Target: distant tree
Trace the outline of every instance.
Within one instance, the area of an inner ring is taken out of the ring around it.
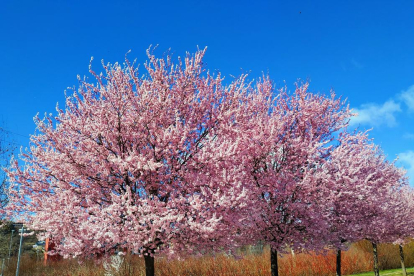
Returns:
[[[9,255],[9,249],[10,251],[10,256],[16,256],[19,248],[20,236],[18,231],[22,226],[11,221],[1,221],[2,227],[0,227],[0,259],[7,259]],[[35,235],[28,235],[24,237],[23,241],[22,254],[36,254],[33,245],[38,241]]]
[[[373,245],[374,263],[374,272],[375,276],[379,276],[379,271],[377,245],[382,242],[394,242],[397,240],[404,239],[406,234],[411,233],[412,230],[403,226],[404,219],[406,218],[406,213],[404,203],[400,195],[400,191],[407,185],[404,171],[396,167],[393,163],[386,160],[383,154],[378,155],[367,158],[367,168],[362,176],[361,182],[370,188],[372,193],[363,198],[365,201],[364,208],[359,209],[362,215],[359,225],[361,229],[361,237],[370,241]],[[410,220],[408,225],[412,223]]]
[[[394,188],[388,195],[390,198],[387,205],[385,207],[389,214],[391,223],[388,224],[384,232],[386,240],[386,242],[391,242],[398,245],[399,249],[401,265],[403,276],[407,275],[404,258],[403,245],[410,242],[414,236],[414,189],[408,185],[408,180],[405,176],[403,171],[399,170],[402,177],[401,182],[405,182],[403,186]]]
[[[357,133],[343,133],[338,136],[339,145],[333,150],[329,159],[324,168],[326,174],[320,179],[327,192],[326,206],[320,211],[326,211],[329,224],[329,230],[331,237],[327,240],[337,251],[337,276],[341,276],[341,250],[345,248],[346,243],[352,243],[366,238],[370,240],[376,251],[376,243],[383,241],[394,241],[411,232],[409,227],[410,223],[406,218],[407,211],[402,209],[401,191],[406,185],[404,172],[396,168],[393,163],[388,162],[379,147],[375,145],[366,133]],[[376,262],[376,271],[378,266]]]
[[[246,194],[236,161],[242,149],[239,145],[238,127],[254,117],[251,109],[260,108],[263,96],[261,92],[271,89],[270,82],[266,79],[259,81],[255,89],[245,82],[246,75],[235,79],[226,87],[219,73],[215,78],[201,67],[205,50],[186,58],[177,65],[172,64],[170,57],[165,60],[156,58],[148,52],[149,62],[145,64],[147,76],[140,76],[137,69],[127,59],[125,64],[103,65],[106,73],[98,75],[90,71],[97,79],[96,85],[83,81],[79,91],[66,98],[66,106],[64,110],[57,107],[58,114],[55,118],[35,119],[39,133],[31,137],[30,151],[20,155],[26,166],[20,167],[16,161],[8,173],[12,181],[9,215],[18,215],[26,220],[31,228],[45,230],[45,234],[57,243],[57,251],[64,256],[89,256],[93,254],[112,254],[116,251],[132,251],[144,256],[147,276],[154,275],[154,255],[159,251],[164,251],[173,256],[181,251],[233,245],[229,240],[239,230],[238,225],[242,219],[237,209],[245,203]]]

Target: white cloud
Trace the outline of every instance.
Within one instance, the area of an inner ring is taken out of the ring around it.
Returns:
[[[398,153],[399,158],[398,162],[399,161],[407,171],[407,175],[409,178],[409,179],[411,186],[414,186],[414,151],[410,151],[403,152],[399,154]]]
[[[404,139],[413,140],[414,140],[414,134],[412,133],[405,133],[403,136]]]
[[[394,100],[389,100],[381,105],[374,103],[367,104],[363,104],[360,108],[354,108],[353,112],[358,114],[358,116],[352,118],[350,124],[353,125],[358,125],[379,126],[385,124],[389,127],[397,126],[396,118],[396,114],[401,111],[400,104],[395,102]]]
[[[407,90],[403,91],[402,92],[399,96],[400,100],[406,104],[409,110],[409,111],[414,112],[414,85],[411,85]]]
[[[351,60],[351,64],[356,68],[358,69],[362,69],[364,67],[361,63],[356,60],[357,59],[352,58]]]

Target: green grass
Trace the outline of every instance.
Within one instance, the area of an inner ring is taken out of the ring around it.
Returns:
[[[380,271],[380,276],[403,276],[401,268],[398,269],[396,269],[384,270]],[[368,273],[352,274],[352,276],[374,276],[374,272],[366,272]],[[412,268],[407,268],[407,275],[414,275],[414,267]]]

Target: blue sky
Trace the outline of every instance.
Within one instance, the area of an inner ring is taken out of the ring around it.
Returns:
[[[414,2],[406,0],[391,1],[192,1],[21,1],[2,0],[0,11],[0,116],[16,145],[27,147],[28,136],[34,132],[33,115],[54,112],[57,101],[63,105],[65,88],[77,86],[77,75],[87,75],[90,58],[94,56],[93,68],[100,72],[100,60],[107,62],[123,61],[126,51],[131,50],[130,58],[142,63],[146,60],[145,51],[150,45],[159,45],[155,53],[161,57],[169,48],[175,56],[183,56],[186,51],[193,52],[199,47],[209,46],[205,60],[208,69],[220,71],[227,76],[250,72],[250,79],[257,78],[264,70],[274,80],[277,88],[286,85],[292,90],[297,79],[310,80],[312,91],[326,93],[333,89],[349,101],[350,106],[361,115],[352,122],[352,126],[364,129],[373,128],[371,135],[391,160],[400,155],[400,165],[408,169],[410,177],[414,178]]]

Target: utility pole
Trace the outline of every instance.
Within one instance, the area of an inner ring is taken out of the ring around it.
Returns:
[[[5,259],[3,258],[2,260],[1,273],[0,275],[3,276],[4,266]]]
[[[20,275],[19,274],[19,268],[21,253],[23,238],[24,228],[24,224],[22,224],[22,226],[20,230],[19,231],[21,232],[20,241],[18,256],[17,266],[16,271],[16,276]]]
[[[8,265],[9,265],[11,253],[12,243],[13,234],[15,230],[13,229],[14,230],[10,230],[12,231],[11,236],[9,248],[8,257]]]

